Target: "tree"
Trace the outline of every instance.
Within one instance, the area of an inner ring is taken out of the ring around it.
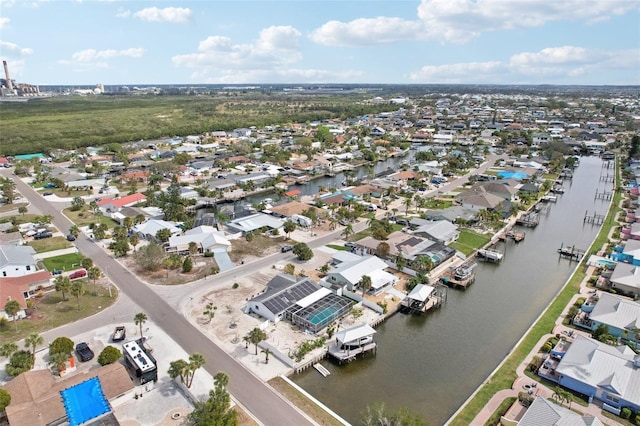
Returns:
[[[390,248],[389,244],[387,242],[383,241],[378,244],[378,245],[376,249],[376,256],[377,256],[383,259],[387,258],[389,256]]]
[[[325,274],[326,276],[330,269],[329,265],[326,263],[319,268],[319,272],[321,272],[324,276]]]
[[[31,352],[34,358],[35,358],[35,353],[36,347],[44,343],[44,338],[37,333],[36,334],[35,332],[30,334],[25,338],[24,343],[25,348],[31,348]]]
[[[364,298],[365,293],[370,289],[372,285],[372,281],[371,277],[367,275],[363,275],[357,284],[361,287],[362,291],[362,295]]]
[[[411,198],[410,197],[406,197],[405,199],[404,197],[403,203],[405,207],[405,215],[408,215],[408,211],[411,206],[412,206],[413,202]]]
[[[34,364],[34,357],[30,351],[21,350],[13,353],[10,358],[9,362],[6,367],[6,372],[11,376],[17,376],[22,373],[28,371],[32,369]]]
[[[73,211],[77,211],[82,210],[85,204],[84,198],[77,196],[72,199],[71,206],[71,210]]]
[[[219,372],[214,377],[214,389],[209,391],[209,400],[202,402],[198,401],[194,403],[194,409],[189,415],[188,420],[190,425],[236,426],[238,422],[237,417],[237,412],[231,408],[231,398],[226,388],[229,382],[228,376],[225,373]]]
[[[80,233],[80,230],[78,226],[74,224],[74,225],[71,226],[69,230],[69,234],[74,236],[76,239]]]
[[[265,340],[267,337],[266,333],[264,331],[257,327],[253,328],[248,334],[249,340],[255,347],[255,353],[257,356],[258,345],[261,341]]]
[[[350,223],[348,223],[343,230],[341,234],[341,236],[346,237],[344,238],[348,241],[353,234],[354,234],[354,230],[352,224]]]
[[[136,251],[136,247],[139,243],[139,238],[138,234],[133,234],[129,236],[129,243],[133,246],[134,252]]]
[[[188,382],[184,384],[186,384],[189,389],[192,384],[194,376],[196,371],[204,365],[206,361],[203,355],[199,353],[194,353],[189,356],[188,370],[188,374],[187,376]]]
[[[85,292],[85,290],[83,280],[74,280],[71,284],[70,291],[71,295],[75,297],[76,297],[77,303],[77,310],[80,311],[80,306],[79,299]]]
[[[298,259],[304,261],[310,260],[313,256],[313,252],[306,243],[302,242],[299,242],[293,246],[293,253],[298,256]]]
[[[55,290],[61,292],[62,294],[62,298],[63,300],[67,300],[65,294],[65,293],[69,291],[71,287],[71,282],[69,277],[67,276],[59,275],[54,279]]]
[[[112,243],[110,243],[109,247],[113,252],[115,257],[121,257],[126,255],[130,249],[129,245],[129,241],[126,237],[122,236],[118,236]]]
[[[100,240],[104,239],[106,237],[107,229],[108,231],[108,227],[105,223],[100,223],[93,227],[93,235],[95,239]]]
[[[95,285],[97,278],[98,280],[101,276],[101,272],[100,268],[96,266],[91,266],[87,271],[87,277],[93,281],[94,285]]]
[[[101,352],[98,357],[98,363],[102,366],[115,363],[119,359],[122,357],[122,352],[117,348],[108,344]]]
[[[59,353],[55,353],[55,354],[50,355],[48,363],[48,365],[52,367],[55,371],[59,372],[64,369],[65,365],[65,364],[70,357],[70,354]]]
[[[27,213],[28,209],[26,206],[19,206],[18,209],[18,213],[22,215],[23,216]]]
[[[88,257],[84,257],[81,261],[81,265],[85,270],[89,270],[93,265],[93,261],[92,259]]]
[[[212,302],[209,302],[206,306],[204,311],[202,313],[208,317],[208,323],[210,323],[215,316],[215,313],[217,309],[217,306],[214,306]]]
[[[10,357],[12,353],[16,352],[18,350],[18,346],[14,343],[12,342],[8,342],[1,345],[0,346],[0,356],[5,357]]]
[[[128,216],[123,219],[123,226],[127,233],[131,232],[132,227],[133,229],[134,224],[134,220],[132,217]]]
[[[295,231],[296,227],[297,227],[296,223],[289,219],[290,220],[285,221],[284,226],[283,224],[283,229],[287,235],[287,240],[290,236],[290,233],[294,231]]]
[[[158,240],[163,243],[167,242],[171,236],[171,231],[167,228],[162,228],[157,231],[155,236],[157,240]]]
[[[193,264],[192,260],[190,256],[187,256],[182,263],[182,271],[183,273],[187,273],[191,271],[193,268]]]
[[[190,241],[192,242],[189,242],[188,248],[190,256],[195,256],[198,252],[198,245],[196,242]]]
[[[1,190],[2,194],[5,199],[7,204],[12,204],[15,197],[15,193],[16,185],[12,178],[4,178],[1,182],[2,182],[1,186]]]
[[[17,332],[18,330],[17,325],[18,313],[20,312],[21,308],[21,307],[18,301],[14,300],[9,300],[4,306],[4,310],[7,315],[8,316],[13,318],[13,320],[15,327],[15,331]]]
[[[4,412],[4,411],[11,401],[11,396],[9,392],[4,389],[0,389],[0,413]]]
[[[273,353],[269,348],[266,348],[261,350],[262,351],[260,352],[265,354],[265,364],[268,364],[269,360],[269,356],[272,352]]]
[[[286,274],[290,275],[294,275],[295,273],[295,265],[291,264],[293,263],[289,263],[284,266],[283,271]]]
[[[154,241],[153,241],[143,247],[135,253],[134,258],[138,266],[145,271],[152,272],[157,270],[162,266],[162,262],[166,255],[166,253],[160,245]]]
[[[170,366],[168,372],[169,377],[174,380],[179,377],[182,383],[186,384],[188,369],[188,363],[182,359],[178,359],[170,362]]]
[[[143,325],[147,322],[148,318],[146,314],[142,312],[140,312],[134,315],[134,323],[139,326],[140,330],[140,335],[142,338],[143,334]]]
[[[49,355],[52,356],[56,354],[63,354],[67,358],[70,356],[74,349],[74,342],[67,337],[62,336],[57,338],[49,344]]]

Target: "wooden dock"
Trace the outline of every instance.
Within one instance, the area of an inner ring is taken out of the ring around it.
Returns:
[[[344,362],[350,362],[356,359],[357,355],[364,354],[368,352],[375,352],[377,347],[377,342],[372,342],[360,346],[354,347],[344,347],[340,345],[332,345],[329,347],[328,354],[337,360],[341,364]],[[317,364],[314,364],[314,369]]]
[[[603,182],[610,183],[614,183],[615,181],[615,177],[614,175],[610,175],[606,174],[608,175],[601,175],[600,177],[600,181]]]
[[[441,275],[439,280],[441,283],[450,287],[465,289],[475,281],[475,274],[472,269],[476,266],[475,262],[470,264],[464,264],[457,267],[450,267]]]
[[[608,191],[598,192],[597,189],[594,198],[594,199],[598,199],[602,200],[609,201],[612,199],[612,195],[613,195],[612,191]]]
[[[557,251],[561,257],[568,258],[569,260],[573,260],[580,261],[584,256],[586,251],[582,249],[578,249],[573,246],[565,246],[564,242]]]
[[[605,219],[605,215],[594,212],[591,216],[588,211],[589,210],[587,210],[583,219],[584,224],[585,223],[589,223],[597,225],[601,225],[604,221]]]
[[[539,223],[539,216],[537,212],[531,212],[524,214],[517,219],[516,221],[516,225],[533,228],[537,226]]]
[[[509,230],[504,232],[498,236],[498,239],[502,241],[506,241],[507,239],[511,239],[517,243],[518,243],[525,239],[525,233],[523,232],[516,232],[512,230]]]

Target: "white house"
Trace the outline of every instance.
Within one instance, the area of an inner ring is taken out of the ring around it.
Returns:
[[[134,233],[141,235],[144,239],[149,240],[153,240],[159,230],[164,229],[169,229],[171,235],[173,236],[178,235],[182,233],[182,229],[178,227],[176,223],[162,220],[157,220],[153,219],[140,224],[135,225],[132,229]]]
[[[4,245],[0,247],[0,277],[16,277],[31,274],[37,271],[36,266],[36,262],[34,258],[35,251],[33,247],[29,246],[24,246]]]
[[[326,281],[332,284],[337,284],[346,286],[349,291],[354,291],[362,278],[365,274],[371,278],[372,284],[370,292],[378,294],[388,286],[395,284],[398,280],[396,276],[384,270],[389,267],[383,260],[375,256],[366,256],[357,260],[344,262],[327,274]]]

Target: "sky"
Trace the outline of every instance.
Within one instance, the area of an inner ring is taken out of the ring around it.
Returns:
[[[83,0],[0,0],[0,57],[8,62],[11,78],[20,83],[47,85],[224,84],[359,84],[513,84],[640,85],[640,0],[253,0],[145,1]]]

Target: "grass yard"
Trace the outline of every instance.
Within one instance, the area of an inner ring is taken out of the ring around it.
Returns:
[[[39,253],[68,248],[73,245],[63,237],[52,237],[38,240],[34,240],[27,243],[27,245],[32,246],[38,254]]]
[[[490,237],[467,229],[461,229],[458,239],[454,242],[449,245],[467,256],[473,253],[477,249],[482,247],[490,241]]]
[[[16,215],[14,216],[7,216],[0,218],[0,223],[10,222],[14,222],[15,225],[23,224],[24,223],[33,222],[38,215],[32,214],[27,214],[23,215],[16,213]]]
[[[278,377],[270,380],[268,383],[295,405],[298,407],[312,418],[320,425],[325,426],[339,426],[343,424],[337,420],[320,407],[281,378]]]
[[[29,204],[24,202],[7,204],[0,206],[0,213],[2,213],[9,212],[14,210],[16,211],[16,215],[20,215],[17,211],[18,208],[22,206],[26,206]]]
[[[345,251],[349,251],[349,248],[344,246],[333,244],[327,244],[326,246],[333,249],[338,250]]]
[[[449,207],[453,206],[453,201],[445,200],[435,198],[425,199],[425,206],[423,207],[430,209],[445,209]]]
[[[87,209],[76,211],[72,211],[71,208],[64,209],[64,214],[74,223],[80,227],[83,226],[87,226],[93,223],[94,224],[102,223],[106,224],[110,228],[118,224],[115,221],[108,217],[101,215],[97,215]],[[66,232],[68,230],[61,230],[62,232]]]
[[[80,308],[79,312],[76,298],[66,294],[68,300],[62,301],[62,294],[54,291],[46,293],[40,298],[33,299],[35,304],[33,312],[27,319],[17,321],[18,332],[16,332],[14,322],[8,322],[0,327],[0,344],[11,341],[16,342],[22,339],[31,333],[41,333],[58,327],[93,315],[107,308],[117,300],[118,292],[115,287],[111,287],[111,298],[105,282],[96,284],[85,282],[85,294],[79,298]]]
[[[84,256],[79,253],[70,253],[72,254],[67,254],[49,258],[46,258],[42,260],[43,263],[48,270],[52,272],[56,270],[66,271],[80,267],[80,263]]]

